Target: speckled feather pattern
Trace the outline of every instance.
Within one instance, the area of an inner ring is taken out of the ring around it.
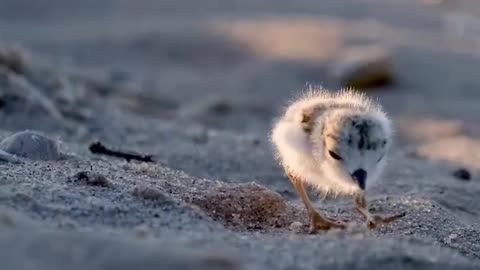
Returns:
[[[289,103],[282,116],[275,121],[271,136],[271,141],[274,147],[276,157],[285,170],[293,174],[322,193],[345,194],[353,194],[359,191],[358,186],[350,179],[349,175],[333,163],[328,161],[325,152],[326,137],[333,137],[336,146],[355,151],[345,162],[345,169],[351,164],[366,164],[378,152],[387,152],[391,143],[392,131],[390,120],[380,106],[365,95],[357,92],[352,89],[345,89],[335,92],[331,92],[320,89],[311,89]],[[375,183],[385,163],[385,159],[381,155],[380,162],[374,165],[370,171],[371,179],[369,184]],[[358,159],[366,159],[366,163]]]

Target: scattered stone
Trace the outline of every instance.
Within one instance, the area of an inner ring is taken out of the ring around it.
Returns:
[[[384,47],[357,47],[353,48],[347,49],[345,53],[339,56],[339,57],[333,65],[331,72],[333,77],[340,82],[343,87],[352,87],[362,89],[375,88],[373,87],[388,85],[392,83],[394,78],[394,70],[390,54]]]
[[[470,172],[467,169],[461,168],[457,170],[455,170],[452,175],[458,179],[465,181],[469,181],[471,180],[471,176]]]
[[[167,196],[159,190],[151,187],[143,186],[137,186],[139,187],[135,187],[132,193],[135,197],[141,198],[143,199],[156,201],[159,200],[168,200]]]
[[[108,179],[104,176],[103,175],[85,171],[81,171],[74,175],[70,180],[72,182],[82,183],[83,184],[93,186],[107,187],[111,187],[112,185]]]
[[[192,202],[205,211],[215,220],[223,222],[226,226],[241,229],[255,229],[288,228],[292,222],[303,219],[305,216],[302,211],[289,204],[283,199],[281,195],[262,186],[255,183],[247,183],[249,184],[227,185],[222,185],[211,189],[206,192],[194,197]]]
[[[27,131],[29,130],[20,132],[14,134],[0,142],[0,149],[8,153],[18,156],[23,157],[34,160],[58,160],[62,158],[62,154],[59,152],[58,148],[57,143],[53,140],[40,133],[33,131]]]

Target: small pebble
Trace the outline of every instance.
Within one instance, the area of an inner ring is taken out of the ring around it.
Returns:
[[[58,149],[57,143],[53,140],[49,138],[38,132],[32,131],[26,131],[18,132],[6,138],[0,142],[0,149],[8,153],[18,156],[23,157],[34,160],[59,160],[62,156]]]
[[[457,178],[458,179],[466,181],[470,181],[471,180],[471,176],[470,172],[467,169],[461,168],[453,172],[453,176]]]

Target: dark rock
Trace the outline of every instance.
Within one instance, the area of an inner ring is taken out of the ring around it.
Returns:
[[[471,180],[471,176],[470,172],[467,169],[461,168],[453,172],[453,176],[457,178],[458,179],[465,181],[469,181]]]
[[[372,88],[391,84],[394,79],[394,71],[390,53],[385,48],[379,47],[367,47],[363,48],[360,47],[348,49],[338,58],[333,67],[331,73],[339,82],[343,87],[352,87],[361,89]]]
[[[55,141],[37,132],[33,131],[21,131],[23,132],[16,133],[4,139],[0,144],[0,149],[4,150],[4,151],[14,155],[23,157],[34,160],[58,160],[62,158],[62,154],[59,152],[57,144]]]

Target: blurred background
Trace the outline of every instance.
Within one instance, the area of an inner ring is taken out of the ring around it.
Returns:
[[[125,105],[137,113],[150,117],[166,118],[191,112],[199,103],[226,102],[237,108],[230,117],[198,119],[212,126],[229,129],[255,130],[274,114],[278,105],[305,87],[307,83],[333,89],[350,85],[365,89],[376,87],[370,94],[380,97],[388,112],[426,116],[432,115],[473,121],[477,114],[477,83],[480,28],[480,4],[473,0],[427,0],[389,1],[364,0],[358,1],[311,0],[289,1],[148,1],[109,0],[87,1],[44,1],[2,0],[0,12],[0,38],[4,44],[19,44],[31,51],[33,57],[42,57],[65,72],[85,73],[100,80],[111,80],[118,84],[135,84],[135,93]],[[383,79],[393,82],[383,84]]]
[[[131,84],[126,91],[138,91],[123,104],[133,111],[146,117],[169,118],[191,113],[202,103],[215,103],[222,111],[222,105],[235,107],[230,116],[204,119],[207,125],[224,129],[256,130],[271,118],[280,104],[309,84],[318,85],[332,89],[350,85],[363,89],[376,89],[369,94],[380,98],[390,113],[427,117],[432,115],[473,121],[478,114],[476,105],[478,94],[477,68],[480,51],[480,4],[473,0],[419,0],[395,1],[358,0],[286,1],[158,1],[142,0],[42,1],[2,0],[0,12],[0,38],[3,44],[16,44],[27,48],[33,58],[41,58],[65,73],[88,73],[83,76],[114,84]]]

